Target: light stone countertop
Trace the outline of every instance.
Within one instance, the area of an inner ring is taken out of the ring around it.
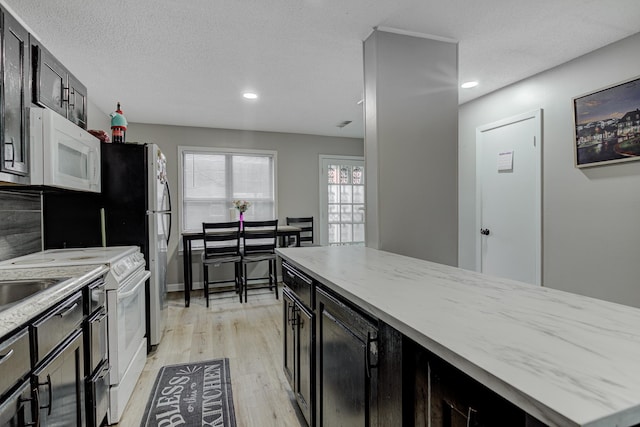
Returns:
[[[326,286],[391,326],[535,417],[550,425],[567,426],[629,426],[640,422],[640,309],[556,290],[493,277],[470,271],[367,248],[366,247],[310,247],[277,249],[278,254]]]
[[[21,269],[0,270],[0,281],[49,278],[70,278],[59,284],[36,293],[4,310],[0,311],[0,337],[14,330],[69,296],[96,278],[108,272],[109,268],[105,265],[82,265],[76,266]]]

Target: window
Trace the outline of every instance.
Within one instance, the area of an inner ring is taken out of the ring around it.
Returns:
[[[244,216],[246,220],[264,220],[276,218],[275,185],[275,171],[276,153],[269,151],[252,151],[225,149],[218,149],[206,147],[179,147],[179,162],[181,221],[181,231],[202,231],[202,222],[222,222],[237,218],[237,211],[233,208],[232,201],[239,199],[250,201],[251,206]]]
[[[344,245],[365,245],[365,197],[364,162],[362,158],[345,156],[340,157],[330,156],[320,156],[320,180],[321,184],[320,197],[320,205],[322,209],[320,225],[321,232],[320,240],[323,245],[335,246]]]

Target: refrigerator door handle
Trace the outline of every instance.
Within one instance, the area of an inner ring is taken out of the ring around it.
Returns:
[[[167,195],[168,205],[168,210],[171,211],[172,209],[171,197],[169,185],[168,180],[165,179],[165,186]]]
[[[168,214],[169,220],[169,226],[167,232],[167,247],[168,245],[170,240],[171,234],[172,219],[172,215],[170,211]]]

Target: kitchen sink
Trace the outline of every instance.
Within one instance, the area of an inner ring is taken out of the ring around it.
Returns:
[[[0,281],[0,311],[5,310],[13,305],[38,292],[52,287],[68,279],[69,278],[50,278],[46,279],[33,279],[11,280],[6,280]]]

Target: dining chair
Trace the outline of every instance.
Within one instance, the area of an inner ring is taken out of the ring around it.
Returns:
[[[295,226],[301,228],[300,237],[300,246],[312,246],[314,239],[314,220],[312,216],[310,217],[286,217],[286,221],[287,225]],[[287,242],[287,246],[295,246],[297,242],[295,242],[295,237],[289,237]]]
[[[204,249],[202,255],[202,260],[204,275],[204,293],[206,301],[206,306],[209,307],[209,285],[213,284],[234,283],[234,289],[239,295],[240,302],[242,302],[241,285],[241,264],[242,258],[240,250],[241,237],[239,221],[228,222],[210,223],[206,222],[202,223],[203,233]],[[234,263],[234,275],[233,279],[209,280],[209,266],[218,267],[230,263]],[[215,291],[218,292],[225,291],[226,289]]]
[[[277,228],[278,220],[254,221],[244,221],[243,228],[242,273],[242,289],[244,292],[244,302],[247,302],[248,285],[248,281],[263,280],[268,277],[249,278],[247,272],[247,266],[249,264],[267,261],[269,265],[268,285],[260,286],[252,286],[252,289],[263,289],[268,287],[271,290],[275,289],[275,293],[276,299],[278,299],[276,255],[275,251],[277,242]]]

